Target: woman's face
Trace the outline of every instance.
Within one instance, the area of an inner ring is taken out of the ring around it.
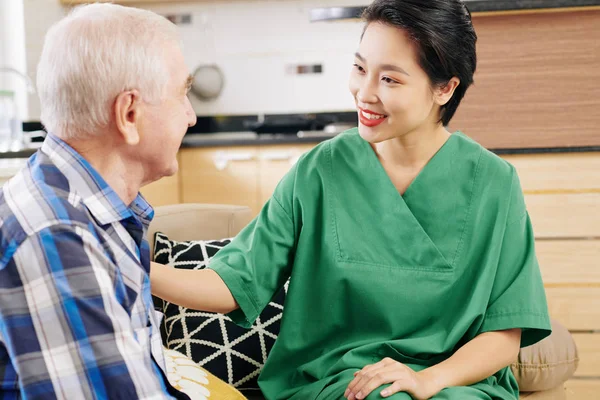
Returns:
[[[416,47],[404,30],[379,23],[371,23],[367,27],[355,57],[354,66],[350,78],[349,87],[356,103],[359,119],[359,133],[368,142],[375,143],[402,136],[426,127],[435,128],[439,119],[439,107],[434,100],[434,96],[428,76],[418,64]]]

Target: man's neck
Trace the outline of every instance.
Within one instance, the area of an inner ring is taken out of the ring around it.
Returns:
[[[126,160],[120,145],[104,136],[82,139],[80,140],[67,140],[66,142],[91,164],[94,169],[99,173],[106,182],[126,205],[130,205],[137,196],[143,180],[143,169],[137,164]]]

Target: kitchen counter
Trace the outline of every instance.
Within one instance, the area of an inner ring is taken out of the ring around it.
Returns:
[[[28,158],[32,155],[37,151],[37,148],[33,148],[31,149],[26,149],[21,151],[15,152],[0,152],[0,159],[19,159]]]
[[[261,145],[293,144],[304,143],[318,143],[333,138],[337,133],[330,134],[323,131],[312,131],[302,132],[302,131],[297,134],[257,134],[253,132],[237,132],[209,134],[198,134],[186,135],[182,144],[182,148],[199,147],[226,146]]]
[[[187,134],[182,143],[182,148],[215,147],[236,146],[277,145],[307,143],[318,143],[333,138],[336,134],[329,134],[319,131],[312,131],[310,132],[299,132],[298,135],[290,134],[257,134],[253,132],[240,132],[209,134]],[[489,149],[496,154],[523,154],[556,153],[591,152],[600,152],[600,146],[586,146],[584,147],[566,147],[544,148],[521,148],[499,149]]]

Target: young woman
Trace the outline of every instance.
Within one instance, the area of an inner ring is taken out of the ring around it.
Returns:
[[[188,271],[153,265],[152,284],[155,295],[195,309],[226,312],[240,325],[249,326],[278,290],[290,279],[280,334],[258,381],[267,399],[329,400],[336,399],[518,399],[518,387],[508,365],[516,359],[520,347],[531,345],[550,334],[550,325],[543,286],[535,254],[533,233],[515,168],[460,133],[445,130],[472,80],[476,65],[476,37],[468,11],[460,0],[375,0],[364,13],[366,26],[357,51],[350,82],[360,121],[359,127],[322,143],[304,156],[283,179],[258,217],[212,260],[209,270]]]

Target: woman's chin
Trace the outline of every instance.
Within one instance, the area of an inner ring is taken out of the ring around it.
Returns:
[[[359,123],[358,130],[360,136],[366,141],[370,143],[377,143],[385,140],[383,133],[378,127],[368,127],[364,125]]]

